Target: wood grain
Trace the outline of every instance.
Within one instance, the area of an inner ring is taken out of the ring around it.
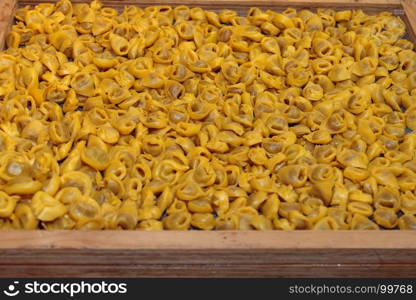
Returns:
[[[395,249],[416,248],[416,231],[401,231],[395,230],[373,231],[237,231],[158,231],[154,232],[138,231],[65,231],[61,230],[51,231],[32,230],[20,231],[0,231],[1,237],[0,250],[11,249],[81,249],[105,249],[116,250],[120,249],[147,250],[162,248],[168,250],[178,250],[185,249],[201,250],[246,249],[265,250],[278,248],[283,249],[364,249],[368,248],[377,249]],[[395,243],[388,243],[393,239]]]
[[[416,43],[416,0],[407,0],[401,3],[404,11],[405,17],[404,19],[407,26],[407,27],[409,38],[415,45]]]
[[[101,0],[105,6],[116,7],[122,7],[128,5],[134,5],[142,7],[154,5],[167,5],[176,6],[181,5],[196,6],[213,10],[225,9],[226,8],[235,10],[239,12],[246,12],[249,7],[264,7],[278,9],[285,9],[289,7],[313,9],[316,8],[321,7],[337,9],[356,8],[364,8],[369,12],[376,13],[388,9],[390,10],[401,9],[401,2],[404,0],[330,0],[326,1],[322,0],[309,0],[311,1],[294,0],[222,0],[165,0]],[[19,0],[19,5],[34,5],[40,2],[56,2],[59,0]],[[82,3],[86,0],[72,0],[73,3]]]
[[[226,276],[239,277],[297,277],[301,276],[314,277],[329,277],[333,276],[350,277],[364,276],[369,277],[416,277],[416,232],[406,231],[340,231],[336,232],[314,231],[297,231],[287,232],[279,231],[257,232],[234,231],[214,232],[179,232],[175,231],[155,232],[125,231],[5,231],[1,233],[2,241],[0,245],[0,277],[22,277],[26,276],[47,277],[92,277],[97,276],[130,277],[168,276],[183,277],[222,277]]]
[[[102,276],[125,277],[173,276],[178,277],[319,277],[416,277],[416,233],[408,231],[347,231],[327,232],[317,231],[219,232],[202,232],[198,231],[184,232],[99,231],[2,231],[0,247],[0,277],[98,277]],[[387,10],[403,17],[409,29],[409,36],[415,43],[416,19],[416,0],[312,0],[308,1],[288,0],[222,0],[210,1],[186,0],[182,1],[158,0],[102,0],[105,5],[115,7],[134,4],[139,6],[160,5],[187,5],[216,10],[230,8],[243,12],[253,6],[277,9],[284,9],[288,7],[314,9],[318,7],[327,7],[337,9],[350,9],[359,8],[369,13],[373,13]],[[0,47],[3,42],[12,22],[16,0],[0,0]],[[56,0],[19,0],[19,6],[32,5],[42,2],[56,2]],[[71,0],[76,4],[86,0]]]
[[[13,21],[14,12],[16,7],[16,1],[18,0],[0,0],[0,50],[4,48],[7,33],[8,33],[12,25]]]

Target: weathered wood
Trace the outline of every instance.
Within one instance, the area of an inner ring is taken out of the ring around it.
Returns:
[[[59,230],[53,231],[31,230],[11,230],[9,231],[0,231],[1,239],[0,250],[13,249],[93,249],[98,248],[112,250],[149,250],[161,248],[168,250],[179,250],[183,249],[196,250],[204,250],[208,249],[215,250],[231,249],[240,250],[261,249],[265,250],[278,248],[283,249],[364,249],[368,248],[377,249],[388,249],[393,250],[397,249],[416,248],[416,231],[383,230],[379,231],[254,231],[132,231],[125,230],[115,231],[67,231]]]
[[[4,48],[6,36],[10,29],[13,23],[13,18],[17,0],[1,0],[0,3],[0,50]]]
[[[200,231],[182,232],[173,231],[155,232],[125,231],[5,231],[1,233],[2,241],[0,245],[0,277],[43,276],[49,277],[66,276],[113,276],[137,276],[141,277],[154,276],[227,276],[250,277],[256,276],[273,277],[293,277],[302,276],[317,277],[340,276],[344,277],[367,276],[385,277],[389,276],[410,277],[416,276],[416,232],[408,231],[340,231],[336,232],[316,231],[294,231],[290,232],[278,231],[253,232],[243,231],[204,232]]]
[[[96,231],[0,231],[0,277],[60,277],[64,276],[79,277],[111,276],[116,277],[180,276],[185,277],[196,276],[279,277],[332,277],[416,277],[416,232],[404,231],[337,231],[333,232],[313,231],[293,231],[239,232],[235,231],[211,232],[192,231],[188,232]],[[390,11],[404,19],[408,27],[408,38],[416,43],[416,0],[312,0],[308,1],[288,0],[224,0],[208,1],[186,0],[182,1],[158,0],[102,0],[106,6],[121,7],[132,4],[141,6],[158,5],[191,5],[214,10],[229,8],[244,12],[250,7],[255,6],[280,10],[289,7],[315,9],[319,7],[327,7],[337,9],[362,9],[369,13],[384,11]],[[13,21],[13,13],[17,0],[0,0],[0,46],[4,44],[5,37]],[[56,2],[56,0],[19,0],[19,6],[32,5],[42,2]],[[86,0],[71,0],[75,3]]]
[[[415,45],[416,43],[416,0],[404,0],[406,1],[402,2],[402,6],[404,11],[404,18],[403,18],[406,24],[408,33],[408,39],[412,41]]]

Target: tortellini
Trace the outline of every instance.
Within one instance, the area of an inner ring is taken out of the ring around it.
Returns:
[[[0,228],[32,229],[243,230],[276,230],[416,229],[416,54],[413,44],[403,38],[406,29],[402,19],[386,12],[371,16],[360,10],[318,9],[314,12],[289,8],[281,12],[251,8],[244,17],[227,8],[218,12],[183,6],[125,7],[121,12],[104,6],[97,0],[87,4],[61,0],[55,3],[18,8],[16,22],[6,40],[7,49],[0,53]]]

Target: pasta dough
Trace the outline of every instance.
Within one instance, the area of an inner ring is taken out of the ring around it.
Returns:
[[[336,230],[341,229],[416,229],[416,65],[416,54],[412,43],[404,39],[405,25],[401,19],[386,12],[369,16],[361,10],[335,11],[331,9],[319,9],[315,12],[289,8],[281,12],[251,8],[244,17],[231,10],[216,12],[182,6],[126,7],[120,12],[95,0],[88,5],[61,0],[54,4],[45,3],[16,10],[16,23],[7,37],[7,49],[0,54],[0,228],[33,229],[243,230],[298,229]]]

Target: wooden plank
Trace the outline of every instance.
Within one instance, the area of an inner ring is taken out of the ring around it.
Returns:
[[[296,0],[220,0],[171,0],[106,0],[102,0],[104,5],[114,7],[122,7],[128,5],[136,5],[142,7],[156,5],[169,5],[174,6],[183,5],[194,6],[216,10],[220,9],[231,8],[240,12],[245,11],[250,7],[263,7],[279,9],[284,9],[289,7],[313,9],[319,7],[332,8],[334,9],[339,8],[343,9],[347,8],[354,9],[364,8],[368,11],[375,12],[390,9],[401,9],[401,2],[404,0],[330,0],[326,1],[322,0],[312,0],[308,1]],[[48,2],[53,3],[59,0],[19,0],[19,4],[22,6],[27,5],[35,5],[41,2]],[[85,0],[72,0],[73,3],[85,3]]]
[[[151,232],[143,231],[114,231],[110,230],[104,231],[64,231],[60,230],[52,231],[33,230],[17,231],[1,231],[1,238],[0,249],[98,249],[111,249],[115,250],[124,249],[143,250],[162,249],[171,250],[190,249],[194,250],[251,249],[260,250],[277,249],[364,249],[368,248],[377,249],[416,249],[416,231],[385,230],[381,231],[207,231],[155,231]],[[395,243],[388,243],[393,239]]]
[[[404,11],[405,17],[404,19],[407,27],[408,35],[408,39],[411,40],[416,46],[416,0],[404,0],[406,1],[402,2],[402,6]]]
[[[121,277],[126,276],[227,276],[250,277],[256,276],[269,277],[294,277],[298,276],[319,277],[337,276],[348,277],[360,276],[375,277],[391,276],[406,277],[416,276],[416,232],[408,231],[339,231],[335,232],[317,231],[272,231],[258,232],[236,231],[210,232],[179,232],[175,231],[153,232],[127,231],[5,231],[1,233],[0,260],[1,276],[46,276],[50,277],[105,276]]]
[[[384,249],[285,249],[276,248],[266,250],[251,249],[239,250],[232,249],[214,250],[210,249],[200,250],[190,250],[186,249],[174,250],[165,249],[139,250],[72,249],[18,249],[0,250],[0,265],[35,265],[39,266],[68,265],[84,265],[91,264],[99,266],[111,264],[122,266],[131,264],[152,265],[157,264],[170,265],[197,264],[204,265],[208,264],[225,265],[232,265],[254,263],[261,265],[269,263],[280,264],[357,264],[361,263],[374,264],[412,264],[416,261],[409,261],[409,257],[415,256],[414,249],[398,249],[394,250]],[[396,256],[399,250],[401,255]]]
[[[4,47],[7,34],[12,26],[14,13],[16,6],[16,1],[18,0],[0,0],[0,49],[1,51]]]
[[[122,266],[110,264],[104,266],[90,265],[81,265],[77,266],[73,265],[34,266],[6,266],[0,265],[1,270],[0,278],[24,278],[29,277],[46,278],[63,278],[110,277],[115,278],[120,277],[124,278],[129,277],[145,278],[152,277],[239,277],[253,278],[264,277],[301,278],[299,277],[316,278],[342,277],[347,278],[361,278],[365,277],[374,278],[391,278],[395,277],[406,278],[412,278],[416,277],[416,264],[410,264],[406,265],[398,264],[393,264],[389,265],[383,264],[294,264],[274,264],[268,263],[263,265],[255,264],[225,264],[219,265],[215,264],[195,265],[190,264],[174,265],[164,265],[160,264],[150,265],[140,265],[132,261],[130,265]]]

